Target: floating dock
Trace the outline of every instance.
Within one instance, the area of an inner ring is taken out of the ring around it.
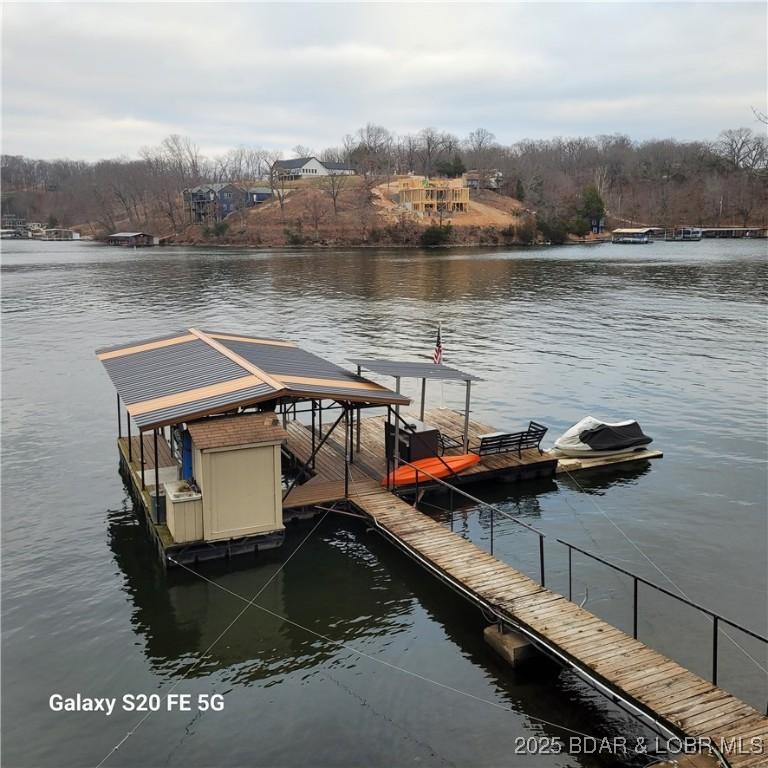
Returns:
[[[555,543],[567,547],[570,586],[573,549],[633,578],[634,636],[615,628],[546,586],[544,533],[519,520],[513,520],[539,537],[540,570],[538,581],[495,558],[483,550],[421,512],[403,497],[419,501],[424,493],[437,488],[462,496],[499,512],[463,490],[467,485],[500,479],[520,481],[645,462],[662,456],[661,451],[642,449],[627,454],[576,459],[539,448],[547,427],[531,422],[523,432],[506,432],[471,418],[470,389],[477,377],[439,364],[357,359],[357,376],[286,341],[189,329],[183,332],[100,350],[98,355],[117,388],[119,465],[139,503],[164,561],[192,562],[279,546],[284,539],[284,521],[329,509],[361,517],[429,572],[483,610],[500,629],[516,632],[527,642],[572,669],[661,734],[699,739],[703,751],[711,750],[723,765],[744,768],[768,767],[768,718],[717,685],[719,633],[727,626],[768,644],[764,637],[559,538]],[[698,610],[712,619],[712,676],[709,682],[637,640],[637,596],[640,583]],[[391,469],[427,457],[461,455],[470,449],[480,454],[479,463],[446,480],[420,471],[414,486],[388,488]],[[458,379],[466,384],[465,410],[424,409],[427,379]],[[405,411],[412,401],[400,393],[401,377],[417,377],[423,382],[419,416]],[[362,367],[396,379],[394,391],[360,375]],[[126,436],[122,434],[121,401],[126,409]],[[131,419],[139,427],[139,437],[131,436]]]

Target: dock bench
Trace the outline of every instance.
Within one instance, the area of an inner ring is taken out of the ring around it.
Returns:
[[[536,448],[541,453],[540,443],[548,430],[547,427],[531,420],[526,431],[512,433],[498,432],[479,435],[480,441],[479,445],[471,448],[470,451],[481,456],[517,451],[520,457],[523,449]]]

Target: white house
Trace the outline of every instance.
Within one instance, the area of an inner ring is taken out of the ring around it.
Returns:
[[[351,166],[345,163],[333,162],[322,162],[313,156],[293,159],[276,161],[273,167],[283,178],[292,179],[311,178],[320,176],[337,175],[352,175],[356,172]]]

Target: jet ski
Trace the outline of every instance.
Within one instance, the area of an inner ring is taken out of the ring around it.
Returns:
[[[583,419],[569,429],[554,442],[554,447],[567,457],[611,456],[630,453],[640,450],[652,442],[652,438],[644,434],[637,421],[629,420],[616,423],[607,423],[590,416]]]

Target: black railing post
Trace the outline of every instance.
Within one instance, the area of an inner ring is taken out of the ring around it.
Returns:
[[[451,486],[449,493],[450,522],[450,529],[452,533],[454,530],[454,514],[453,491],[453,487]]]
[[[129,463],[132,462],[132,442],[130,424],[130,415],[126,409],[127,436],[128,444],[128,455]]]
[[[569,600],[572,600],[572,548],[568,544],[568,596]]]
[[[638,635],[638,579],[635,575],[633,578],[633,635],[634,639],[637,639]]]
[[[541,534],[539,534],[539,545],[540,567],[540,573],[541,577],[540,582],[542,587],[546,586],[545,585],[545,573],[544,550],[544,536]]]
[[[714,614],[713,619],[712,667],[712,681],[713,685],[717,685],[718,659],[718,633],[719,617]]]
[[[494,511],[491,507],[491,515],[490,538],[490,554],[494,556]]]
[[[118,433],[118,437],[121,438],[122,436],[122,423],[120,411],[120,396],[118,392],[117,397],[117,411]]]

